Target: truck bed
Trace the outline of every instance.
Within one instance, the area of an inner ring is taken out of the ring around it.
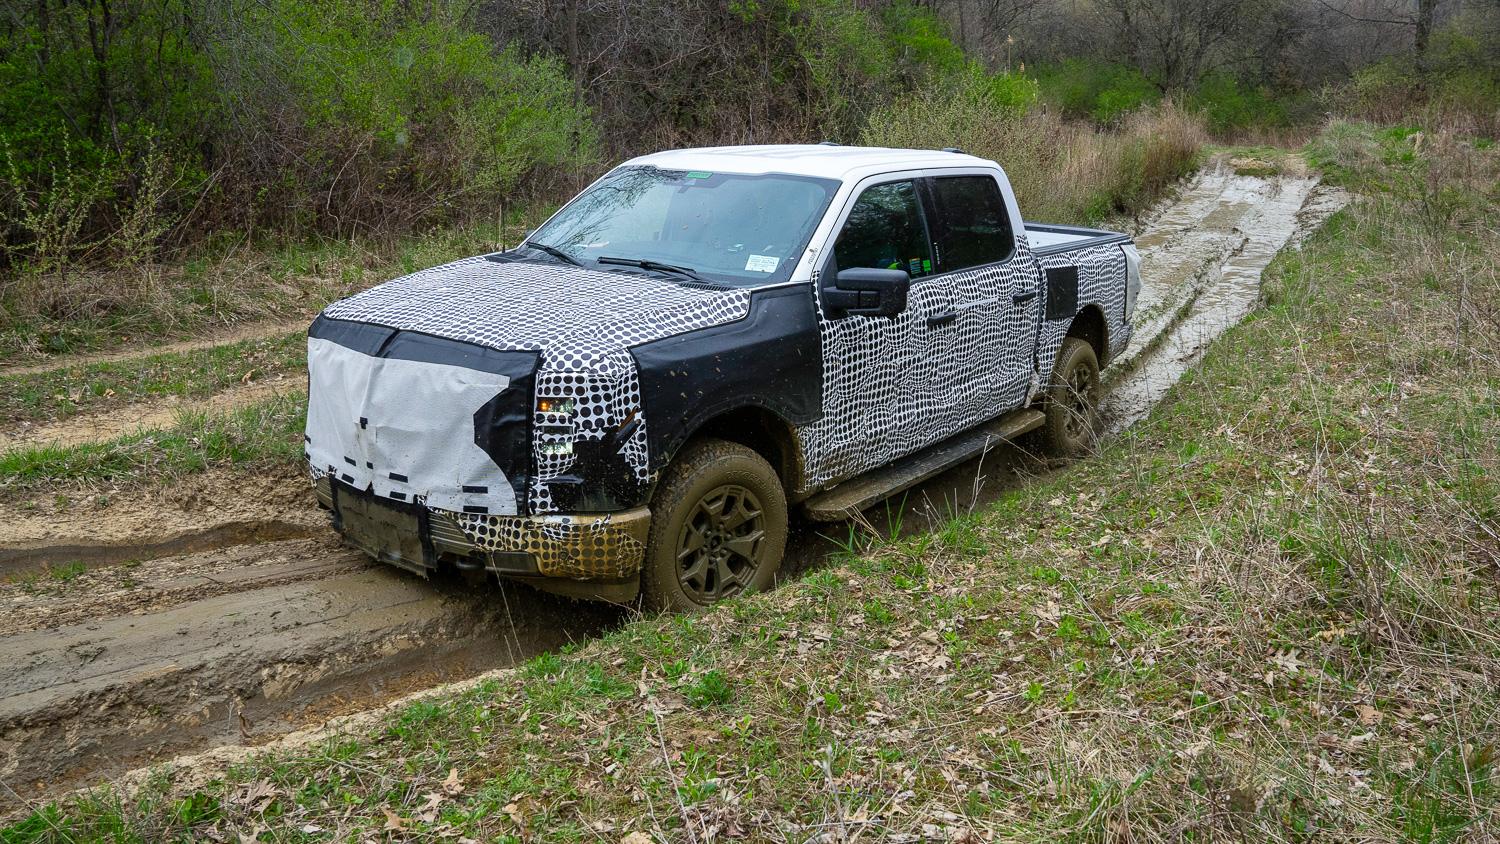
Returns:
[[[1036,255],[1050,255],[1079,249],[1116,243],[1126,243],[1130,238],[1124,234],[1102,230],[1082,227],[1024,222],[1024,228],[1033,251]]]

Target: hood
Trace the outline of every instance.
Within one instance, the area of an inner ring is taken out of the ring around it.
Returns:
[[[611,353],[676,334],[736,321],[748,314],[749,290],[704,288],[634,273],[612,272],[548,263],[496,261],[481,255],[407,275],[332,304],[323,311],[327,318],[375,324],[474,344],[502,351],[535,351],[541,353],[546,368],[572,370],[592,365]]]

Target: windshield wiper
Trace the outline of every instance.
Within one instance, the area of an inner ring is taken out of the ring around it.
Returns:
[[[703,279],[696,271],[689,267],[673,265],[648,259],[642,259],[606,256],[602,256],[596,259],[596,263],[618,265],[633,266],[649,271],[666,272],[678,274],[697,280]]]
[[[556,247],[532,241],[526,241],[524,245],[528,248],[539,250],[558,259],[575,266],[582,266],[580,261],[566,252]]]

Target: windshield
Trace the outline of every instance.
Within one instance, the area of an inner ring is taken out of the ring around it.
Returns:
[[[571,202],[526,240],[528,244],[548,246],[585,265],[614,270],[623,266],[677,274],[740,286],[787,279],[838,187],[838,181],[780,174],[753,175],[664,170],[653,167],[630,167],[617,169]]]

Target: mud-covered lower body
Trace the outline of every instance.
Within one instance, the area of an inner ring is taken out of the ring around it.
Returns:
[[[427,577],[440,568],[450,567],[469,574],[485,573],[529,582],[541,589],[570,596],[624,602],[636,597],[650,526],[650,511],[644,507],[615,513],[506,516],[454,512],[390,500],[356,489],[326,475],[315,480],[318,503],[329,510],[333,525],[345,540],[377,559]]]

